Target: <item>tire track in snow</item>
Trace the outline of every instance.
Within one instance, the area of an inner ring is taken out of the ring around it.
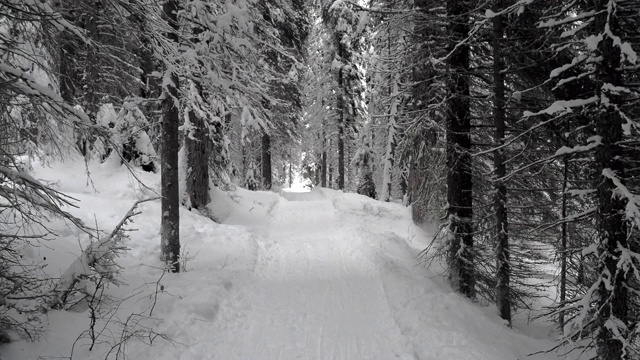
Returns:
[[[282,199],[273,206],[268,228],[256,240],[259,244],[259,254],[252,278],[220,307],[220,322],[214,336],[221,336],[210,349],[215,358],[222,359],[414,359],[413,351],[393,319],[379,270],[359,247],[364,245],[360,237],[351,229],[344,229],[345,213],[336,209],[334,199],[319,199],[310,201],[289,201]],[[298,200],[306,200],[303,195]]]

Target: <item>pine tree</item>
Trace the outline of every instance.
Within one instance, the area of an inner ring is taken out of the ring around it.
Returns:
[[[322,5],[323,19],[330,29],[333,57],[331,68],[335,73],[338,92],[335,96],[337,139],[337,188],[341,190],[345,188],[345,178],[346,174],[345,157],[349,146],[348,141],[353,138],[360,110],[360,97],[362,93],[360,86],[361,73],[356,61],[356,57],[359,50],[360,36],[357,26],[357,20],[355,12],[351,4],[341,1],[325,1]]]
[[[510,261],[508,229],[508,221],[506,211],[507,189],[502,179],[506,174],[503,152],[502,148],[505,141],[505,89],[504,68],[502,50],[502,40],[504,36],[503,15],[498,15],[493,18],[493,35],[492,39],[493,55],[493,71],[494,93],[493,109],[495,132],[495,144],[497,148],[494,152],[494,175],[496,179],[494,183],[495,189],[494,201],[495,211],[496,240],[497,246],[496,250],[497,274],[496,300],[500,316],[511,323],[510,284]],[[504,6],[502,1],[497,1],[494,5],[494,12],[500,12]]]
[[[83,230],[89,231],[81,221],[67,212],[66,208],[74,206],[74,200],[34,178],[30,173],[29,162],[23,160],[34,156],[59,158],[71,152],[73,145],[68,136],[74,132],[84,134],[92,133],[106,138],[107,134],[92,124],[89,115],[65,101],[57,90],[57,80],[54,55],[61,45],[57,36],[62,32],[73,34],[83,41],[89,41],[77,27],[66,21],[47,2],[28,2],[9,0],[1,0],[0,5],[0,19],[3,24],[3,34],[0,38],[0,81],[3,85],[0,89],[0,125],[3,131],[0,135],[0,199],[2,206],[0,217],[0,341],[4,343],[12,340],[9,333],[33,339],[42,331],[39,322],[42,318],[40,303],[26,307],[20,302],[21,298],[41,299],[45,297],[51,280],[41,273],[42,264],[30,261],[23,253],[32,247],[55,237],[48,220],[52,218],[64,219],[70,225]]]
[[[448,175],[447,180],[448,217],[450,237],[448,247],[448,263],[450,267],[450,279],[453,286],[456,290],[469,297],[473,297],[475,293],[475,281],[473,251],[473,212],[471,148],[470,129],[471,131],[470,114],[469,44],[463,42],[470,30],[470,21],[467,17],[472,5],[469,1],[448,0],[446,5],[448,20],[447,28],[450,39],[447,46],[449,54],[447,61],[450,71],[447,81],[449,96],[447,103],[446,126]]]
[[[295,150],[291,145],[300,139],[300,122],[302,103],[300,90],[301,86],[301,77],[297,74],[301,71],[305,55],[303,47],[306,43],[310,30],[310,16],[307,2],[298,0],[294,1],[269,0],[261,3],[261,11],[264,21],[262,33],[268,34],[267,39],[272,43],[272,47],[266,49],[264,56],[267,62],[275,73],[269,84],[269,89],[275,100],[268,105],[271,115],[269,120],[270,128],[263,131],[261,142],[262,185],[266,189],[270,189],[273,184],[274,170],[279,168],[277,164],[284,166],[292,156]],[[286,177],[287,170],[282,170],[280,176]]]
[[[637,301],[630,295],[638,290],[638,274],[634,270],[638,265],[636,226],[640,219],[636,201],[637,185],[633,175],[635,171],[634,159],[637,155],[637,132],[638,113],[632,105],[638,94],[634,71],[638,63],[635,32],[638,19],[638,7],[634,2],[607,0],[576,2],[573,7],[562,7],[558,13],[540,24],[545,27],[555,28],[581,21],[564,31],[558,41],[565,37],[576,45],[571,62],[560,66],[550,73],[551,80],[556,80],[559,89],[575,86],[576,82],[585,77],[592,79],[588,87],[580,88],[582,97],[556,101],[545,109],[527,116],[553,115],[555,119],[563,119],[574,113],[581,113],[584,124],[575,130],[586,143],[560,148],[555,155],[564,157],[579,154],[590,157],[594,190],[587,192],[593,195],[594,211],[586,211],[586,215],[595,213],[596,242],[582,251],[587,264],[594,264],[590,274],[584,274],[580,281],[588,284],[585,290],[563,303],[562,312],[574,314],[565,328],[565,339],[571,342],[591,335],[598,359],[632,359],[638,355],[637,336],[633,333],[637,327]],[[578,73],[565,76],[572,71]]]
[[[161,231],[161,256],[171,272],[180,272],[180,258],[179,215],[180,199],[178,179],[179,124],[179,79],[174,69],[170,68],[173,64],[167,63],[165,67],[165,73],[163,81],[163,99],[162,104],[163,108],[162,125],[161,178],[162,206]],[[168,40],[177,46],[179,39],[178,34],[179,28],[178,17],[179,5],[177,0],[166,0],[163,5],[162,10],[171,30],[167,35]]]

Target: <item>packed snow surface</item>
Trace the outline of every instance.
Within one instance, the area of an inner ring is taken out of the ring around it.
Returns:
[[[499,360],[564,358],[554,354],[526,355],[552,347],[552,342],[523,323],[510,330],[495,314],[493,307],[482,307],[455,294],[435,273],[418,263],[417,256],[431,237],[411,223],[409,210],[396,203],[383,203],[358,195],[323,189],[306,192],[251,192],[239,188],[229,192],[213,189],[210,211],[220,224],[187,209],[181,209],[181,242],[186,271],[179,274],[164,274],[159,258],[160,202],[145,202],[130,228],[136,228],[125,245],[130,249],[119,258],[124,284],[108,288],[110,298],[103,306],[106,317],[98,321],[99,338],[90,352],[89,311],[85,308],[50,312],[46,332],[37,342],[18,341],[0,348],[0,357],[5,360],[38,359],[114,359],[126,356],[130,359],[222,359],[304,359]],[[159,175],[142,173],[136,175],[147,187],[115,164],[89,164],[91,179],[88,183],[82,160],[48,168],[35,163],[34,175],[79,200],[78,209],[70,209],[74,214],[108,232],[136,200],[152,196],[159,188]],[[60,225],[62,238],[35,249],[30,256],[44,258],[51,276],[59,276],[87,244],[78,231]]]

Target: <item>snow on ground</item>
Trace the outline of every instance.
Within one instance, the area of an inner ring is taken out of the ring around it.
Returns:
[[[362,196],[324,189],[315,189],[310,192],[254,192],[238,189],[232,192],[213,190],[210,211],[223,225],[182,208],[180,233],[187,271],[180,274],[164,274],[159,257],[159,201],[143,203],[132,227],[138,229],[125,244],[129,249],[119,260],[125,285],[109,287],[108,294],[119,301],[109,324],[99,321],[99,343],[89,352],[89,313],[85,308],[73,312],[53,311],[48,316],[49,331],[37,342],[17,342],[0,347],[0,358],[7,360],[30,359],[94,359],[115,358],[119,350],[125,352],[129,359],[297,359],[510,360],[527,358],[528,354],[552,347],[551,341],[524,336],[525,324],[516,324],[516,330],[507,328],[491,308],[483,308],[458,296],[431,271],[417,264],[417,255],[430,237],[412,225],[409,210],[398,204],[378,202]],[[52,182],[56,188],[78,199],[79,208],[71,211],[87,222],[109,231],[137,199],[154,197],[159,185],[159,175],[142,173],[136,174],[149,188],[141,187],[124,169],[108,164],[89,166],[92,182],[87,184],[84,162],[76,161],[49,168],[35,165],[36,177]],[[36,249],[31,256],[47,260],[49,274],[59,276],[87,242],[77,230],[60,227],[63,238]],[[536,355],[528,359],[564,358],[553,355]]]

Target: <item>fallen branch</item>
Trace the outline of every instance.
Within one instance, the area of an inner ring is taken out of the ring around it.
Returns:
[[[123,218],[115,227],[108,237],[103,240],[98,239],[90,244],[83,252],[69,267],[61,277],[60,281],[51,292],[51,301],[47,304],[52,308],[62,308],[66,302],[68,297],[82,278],[91,275],[91,269],[108,279],[113,279],[114,275],[117,271],[117,266],[113,260],[120,249],[119,245],[124,235],[124,226],[129,220],[140,213],[135,211],[141,203],[157,200],[159,198],[149,198],[151,199],[140,200],[133,204]]]

